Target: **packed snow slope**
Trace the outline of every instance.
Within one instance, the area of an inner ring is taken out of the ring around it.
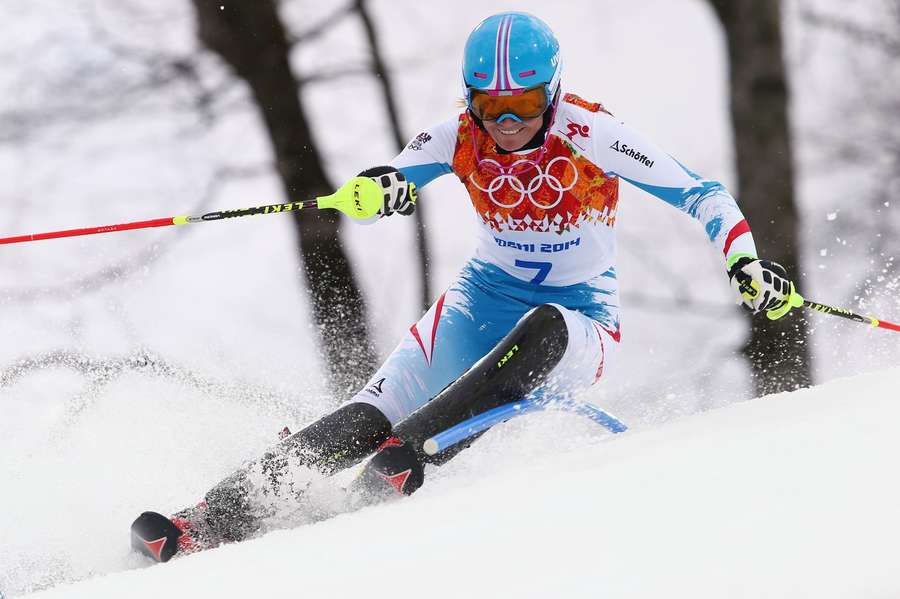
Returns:
[[[895,461],[900,452],[900,407],[896,390],[900,369],[833,381],[812,389],[772,396],[681,419],[650,430],[634,430],[618,437],[605,436],[569,415],[533,415],[499,427],[444,468],[430,472],[431,481],[415,496],[302,528],[272,532],[262,538],[149,567],[109,575],[38,593],[35,598],[303,597],[427,596],[433,597],[833,597],[900,597],[896,544],[900,534],[900,489]]]

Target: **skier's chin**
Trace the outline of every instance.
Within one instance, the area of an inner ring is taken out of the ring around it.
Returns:
[[[542,124],[542,117],[527,119],[514,125],[501,126],[494,122],[485,123],[485,127],[488,132],[497,145],[505,151],[510,152],[519,150],[525,146],[534,136],[540,128]]]
[[[531,138],[521,133],[512,136],[506,137],[502,134],[493,137],[494,141],[505,151],[511,152],[519,150],[526,145]]]

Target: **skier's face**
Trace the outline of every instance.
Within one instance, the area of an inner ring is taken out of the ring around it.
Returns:
[[[495,121],[484,121],[483,124],[485,129],[499,147],[506,151],[515,151],[526,145],[542,127],[543,121],[543,115],[531,118],[525,119],[520,122],[508,118],[499,123]]]

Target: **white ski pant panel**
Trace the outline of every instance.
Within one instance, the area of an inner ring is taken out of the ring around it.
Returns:
[[[564,316],[568,334],[568,344],[565,352],[559,363],[550,373],[542,391],[544,397],[569,396],[587,388],[597,382],[611,367],[614,362],[619,343],[608,330],[604,329],[598,322],[577,311],[554,304]]]

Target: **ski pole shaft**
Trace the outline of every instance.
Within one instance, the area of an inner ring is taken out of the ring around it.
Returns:
[[[289,212],[312,208],[319,209],[329,208],[338,210],[353,218],[362,220],[375,216],[381,208],[382,193],[379,184],[368,177],[357,177],[352,179],[333,194],[305,201],[276,204],[211,212],[198,216],[185,215],[94,227],[72,229],[0,238],[0,245],[59,238],[98,234],[138,229],[188,224],[263,214],[271,214]]]
[[[835,307],[804,299],[804,306],[821,313],[837,316],[872,326],[900,332],[900,325],[892,323],[879,319],[873,317],[860,315],[843,308]]]
[[[8,244],[105,233],[130,230],[205,222],[245,216],[293,211],[305,208],[315,207],[316,199],[307,201],[263,206],[233,210],[220,211],[207,213],[200,216],[179,216],[92,227],[72,229],[0,238],[0,244]]]

